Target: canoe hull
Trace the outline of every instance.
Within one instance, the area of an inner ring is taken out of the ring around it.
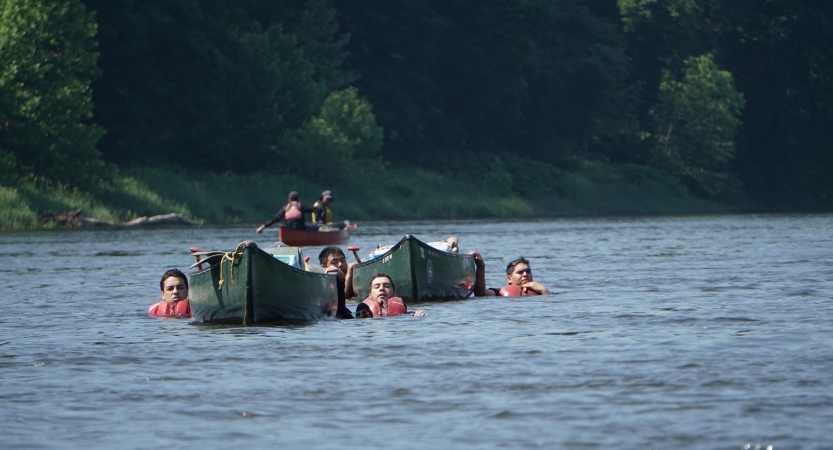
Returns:
[[[279,240],[286,245],[294,247],[335,245],[346,244],[349,240],[349,233],[347,229],[334,230],[330,231],[315,231],[295,230],[284,227],[280,227],[279,232]]]
[[[475,264],[472,255],[440,251],[409,235],[395,245],[386,253],[372,260],[361,263],[353,269],[353,285],[358,298],[365,298],[369,293],[369,283],[377,273],[386,273],[391,276],[397,294],[407,302],[418,302],[434,300],[449,300],[467,298],[472,294],[475,280]]]
[[[270,254],[260,249],[251,241],[242,244],[224,260],[190,276],[190,303],[195,323],[258,324],[289,320],[312,321],[334,316],[337,306],[337,288],[335,276],[308,272],[295,268],[277,260]]]

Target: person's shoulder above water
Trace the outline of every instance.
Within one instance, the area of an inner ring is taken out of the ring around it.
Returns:
[[[153,316],[185,316],[192,317],[192,314],[189,301],[190,300],[186,299],[175,303],[177,304],[172,305],[163,300],[149,307],[148,315]]]
[[[426,316],[425,311],[418,310],[408,314],[407,307],[402,299],[395,294],[395,287],[389,274],[379,273],[370,280],[370,292],[367,298],[357,306],[356,313],[356,318],[366,318],[392,316],[407,314],[414,316]]]
[[[177,269],[171,269],[164,273],[160,282],[160,287],[162,299],[161,301],[149,307],[148,315],[153,316],[183,316],[192,317],[192,314],[188,297],[188,282],[187,278],[182,272]]]
[[[477,272],[474,292],[475,296],[503,296],[508,297],[530,295],[550,295],[551,293],[545,286],[540,283],[533,281],[532,272],[529,261],[522,256],[510,262],[507,266],[506,270],[507,284],[500,289],[485,287],[485,262],[479,252],[469,252],[474,257]]]

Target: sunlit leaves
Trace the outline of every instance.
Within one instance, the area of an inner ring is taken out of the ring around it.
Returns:
[[[683,79],[677,80],[666,70],[663,75],[658,100],[650,114],[655,143],[654,158],[658,166],[682,177],[696,191],[713,196],[722,193],[730,183],[730,161],[736,152],[735,137],[741,124],[740,115],[745,103],[743,96],[735,88],[732,76],[729,72],[718,69],[711,54],[686,59]]]
[[[5,0],[0,3],[0,147],[9,154],[3,157],[5,170],[21,170],[23,175],[38,175],[60,183],[66,183],[88,188],[93,187],[104,174],[102,161],[95,147],[103,132],[99,127],[87,123],[92,111],[90,82],[98,74],[95,36],[96,26],[91,15],[79,0]]]

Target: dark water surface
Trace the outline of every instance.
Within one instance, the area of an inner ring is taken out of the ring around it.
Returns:
[[[268,245],[269,239],[253,234],[254,227],[18,233],[0,235],[0,281],[4,314],[0,319],[0,448],[407,448],[740,449],[746,445],[790,449],[833,449],[833,289],[833,215],[587,219],[522,222],[363,223],[351,242],[365,253],[377,244],[391,244],[408,232],[426,241],[458,236],[462,250],[481,250],[486,257],[489,285],[500,287],[505,263],[522,254],[532,261],[535,277],[560,295],[513,300],[489,298],[419,305],[429,316],[316,323],[281,327],[218,327],[145,317],[148,306],[159,300],[158,279],[166,268],[190,266],[189,246],[231,251],[244,238]]]

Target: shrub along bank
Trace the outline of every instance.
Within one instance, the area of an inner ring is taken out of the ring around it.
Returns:
[[[118,171],[110,185],[93,193],[70,189],[38,180],[20,180],[13,186],[0,186],[0,230],[49,228],[39,221],[40,214],[82,209],[85,217],[117,222],[141,216],[175,212],[203,224],[260,223],[271,217],[284,203],[289,190],[299,190],[304,202],[312,203],[325,188],[335,192],[334,208],[338,220],[349,219],[354,222],[372,220],[411,220],[481,218],[531,218],[606,215],[647,215],[731,212],[751,209],[748,204],[726,204],[693,196],[674,178],[658,170],[642,166],[587,163],[570,173],[540,165],[520,170],[497,159],[483,179],[470,179],[416,169],[387,169],[374,178],[365,178],[327,185],[292,175],[263,172],[246,176],[164,168],[138,168]]]

